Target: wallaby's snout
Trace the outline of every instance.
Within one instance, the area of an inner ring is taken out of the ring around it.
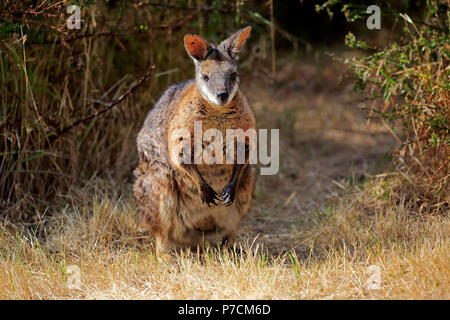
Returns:
[[[229,94],[227,90],[221,90],[219,91],[218,91],[216,95],[219,102],[222,104],[226,102],[228,100]]]
[[[238,67],[238,54],[250,33],[252,27],[247,27],[238,31],[215,47],[200,36],[188,34],[184,37],[184,41],[185,47],[188,53],[194,61],[196,68],[196,84],[202,96],[211,103],[218,106],[223,106],[228,104],[233,98],[239,88],[239,79],[237,71]]]

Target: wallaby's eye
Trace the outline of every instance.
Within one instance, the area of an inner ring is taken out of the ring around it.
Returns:
[[[238,76],[239,75],[235,72],[233,72],[232,74],[231,72],[230,79],[232,80],[236,80]]]
[[[206,82],[210,79],[209,78],[207,75],[203,74],[202,76],[202,80]]]

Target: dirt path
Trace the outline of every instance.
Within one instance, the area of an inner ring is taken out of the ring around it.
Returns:
[[[268,85],[261,75],[249,83],[244,80],[243,89],[256,113],[259,128],[280,128],[280,170],[277,176],[259,176],[252,209],[239,234],[240,241],[246,239],[251,241],[256,237],[271,253],[278,254],[284,249],[296,248],[300,253],[306,249],[299,245],[302,233],[310,229],[316,219],[318,211],[326,211],[328,207],[328,200],[336,196],[352,183],[362,182],[367,174],[374,174],[385,169],[387,164],[387,156],[396,145],[395,140],[385,127],[373,120],[368,126],[367,112],[360,109],[362,105],[361,96],[351,93],[352,85],[349,81],[345,81],[338,86],[339,77],[345,68],[327,56],[323,56],[317,60],[299,64],[298,61],[283,64],[283,68],[278,71],[276,85]]]

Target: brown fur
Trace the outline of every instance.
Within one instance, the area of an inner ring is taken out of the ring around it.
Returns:
[[[226,129],[255,129],[255,119],[253,111],[240,91],[224,106],[218,106],[209,102],[200,94],[196,82],[191,80],[171,87],[164,93],[149,113],[137,138],[137,145],[140,163],[135,172],[137,178],[133,188],[141,211],[143,226],[155,236],[158,251],[165,251],[173,245],[182,247],[200,245],[203,241],[232,240],[238,230],[240,222],[246,215],[250,207],[252,193],[254,188],[255,170],[246,164],[239,175],[234,201],[230,206],[216,205],[209,206],[202,202],[199,179],[188,167],[175,161],[171,153],[174,143],[170,138],[173,131],[179,129],[188,129],[194,137],[194,121],[201,121],[203,131],[212,128],[220,130],[225,140]],[[198,169],[203,178],[217,193],[223,189],[232,176],[233,164],[198,164]],[[206,60],[201,62],[211,72],[220,67],[221,61]],[[195,48],[191,49],[197,54],[202,54]],[[198,41],[198,37],[188,39]],[[246,39],[239,38],[240,43]]]

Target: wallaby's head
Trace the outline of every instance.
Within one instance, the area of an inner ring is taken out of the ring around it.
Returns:
[[[226,105],[231,101],[238,90],[239,86],[238,63],[238,56],[239,52],[249,35],[252,27],[247,27],[238,31],[222,42],[217,46],[212,45],[200,36],[188,34],[184,37],[185,48],[194,61],[196,69],[196,84],[202,96],[211,103],[220,106]]]

